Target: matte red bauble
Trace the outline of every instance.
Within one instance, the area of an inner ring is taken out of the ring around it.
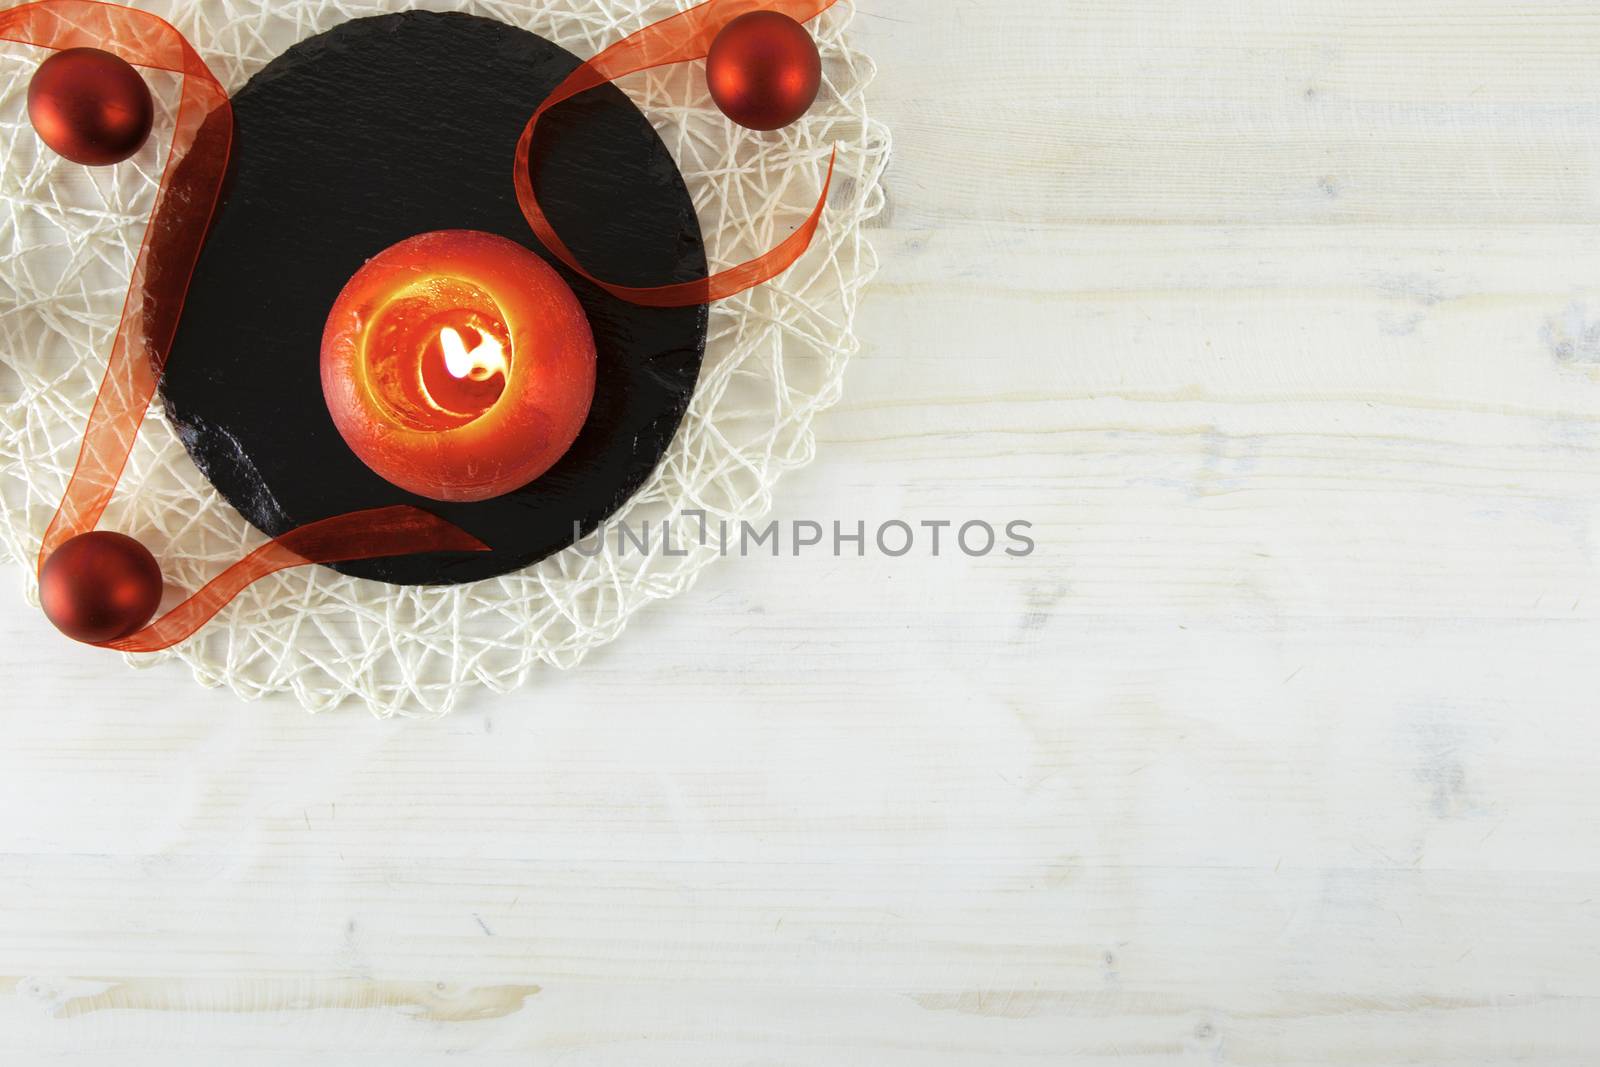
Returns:
[[[752,130],[768,131],[787,126],[805,114],[817,97],[821,82],[821,59],[814,41],[803,25],[787,15],[773,11],[753,11],[732,20],[715,37],[707,57],[707,81],[712,98],[720,110],[733,121]]]
[[[41,63],[30,82],[28,92],[28,116],[41,139],[59,155],[83,165],[107,165],[121,162],[138,152],[151,133],[154,111],[151,94],[145,81],[131,64],[109,52],[87,47],[62,50]]]
[[[68,539],[48,558],[40,572],[40,599],[45,614],[61,632],[81,642],[100,643],[117,640],[142,628],[156,612],[162,598],[163,580],[159,565],[151,553],[138,540],[112,531],[93,531]]]

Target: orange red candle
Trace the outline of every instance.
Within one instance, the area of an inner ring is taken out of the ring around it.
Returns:
[[[479,501],[502,495],[535,480],[564,455],[582,428],[594,393],[595,345],[584,311],[565,281],[537,255],[509,239],[477,231],[453,230],[420,234],[390,247],[364,265],[341,292],[327,321],[321,352],[322,385],[330,414],[348,446],[372,470],[395,485],[422,496],[442,501]]]

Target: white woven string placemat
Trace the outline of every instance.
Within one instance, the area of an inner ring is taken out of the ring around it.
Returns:
[[[718,553],[715,545],[699,546],[697,509],[735,524],[767,513],[779,475],[813,458],[813,417],[838,399],[857,299],[877,265],[861,228],[883,206],[879,179],[888,156],[888,132],[868,117],[863,95],[874,68],[845,38],[851,10],[841,3],[812,23],[824,58],[824,91],[807,117],[779,134],[752,134],[729,123],[710,104],[700,63],[634,75],[620,84],[652,120],[678,161],[699,213],[713,267],[731,265],[780,241],[813,203],[830,149],[840,149],[833,194],[812,249],[776,282],[712,306],[706,362],[688,416],[659,469],[613,522],[670,521],[688,556],[618,551],[614,538],[595,556],[570,549],[517,574],[460,587],[402,589],[309,566],[266,578],[245,592],[194,638],[166,654],[126,658],[139,667],[179,657],[205,686],[225,685],[246,698],[288,690],[311,712],[357,699],[378,715],[443,715],[475,684],[502,691],[522,685],[538,663],[571,668],[591,649],[615,639],[644,604],[679,594]],[[33,566],[41,537],[70,473],[160,176],[178,85],[176,77],[146,71],[158,101],[157,135],[135,159],[113,168],[81,169],[40,146],[26,118],[26,87],[43,51],[0,43],[0,535],[6,555],[23,566],[26,597],[37,605]],[[173,21],[231,90],[294,43],[353,18],[415,8],[468,11],[527,28],[584,57],[689,3],[612,0],[402,3],[381,0],[158,0],[141,5]],[[157,554],[170,586],[191,591],[263,540],[196,470],[159,408],[152,411],[102,528],[136,535]]]

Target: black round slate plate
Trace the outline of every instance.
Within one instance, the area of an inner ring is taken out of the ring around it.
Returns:
[[[465,528],[495,549],[480,555],[426,555],[339,564],[343,573],[401,584],[448,584],[484,579],[523,568],[575,542],[624,504],[656,467],[681,422],[698,376],[706,338],[706,308],[651,309],[620,302],[570,273],[536,243],[516,203],[511,170],[516,141],[538,104],[580,60],[539,36],[479,16],[409,12],[355,20],[295,46],[256,75],[234,96],[235,152],[214,226],[200,257],[162,384],[166,409],[198,467],[251,524],[273,537],[313,520],[370,507],[411,502]],[[544,476],[515,493],[480,503],[448,504],[406,494],[367,469],[342,442],[324,405],[319,376],[319,346],[326,315],[344,284],[364,261],[400,239],[425,231],[456,228],[492,231],[532,248],[564,274],[586,310],[598,345],[597,384],[590,418],[572,450]],[[604,86],[561,106],[541,123],[534,168],[541,204],[573,250],[597,276],[630,285],[663,284],[703,276],[707,265],[697,217],[677,166],[643,115],[618,90]]]

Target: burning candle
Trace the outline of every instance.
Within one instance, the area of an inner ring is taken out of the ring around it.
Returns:
[[[328,318],[320,353],[324,400],[348,447],[374,472],[403,489],[439,501],[476,501],[497,497],[529,483],[553,466],[575,440],[587,417],[595,382],[595,347],[584,311],[562,278],[533,252],[503,237],[476,231],[438,231],[407,238],[368,261],[347,283]]]

